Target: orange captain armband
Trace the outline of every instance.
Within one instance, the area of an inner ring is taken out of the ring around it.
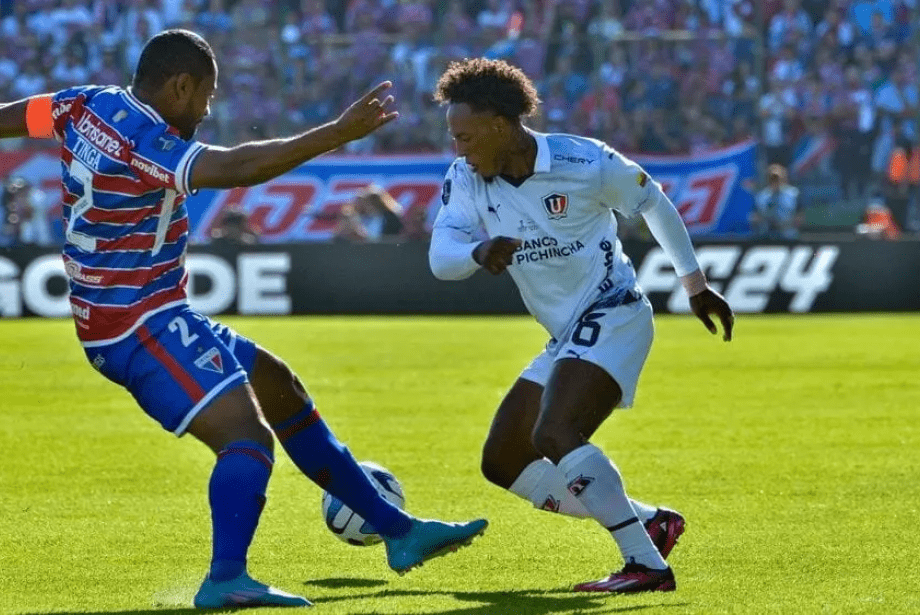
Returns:
[[[42,95],[29,98],[26,107],[26,124],[29,137],[49,139],[53,137],[52,101],[53,95]]]

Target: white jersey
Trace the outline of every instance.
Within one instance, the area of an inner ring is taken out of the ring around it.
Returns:
[[[488,182],[470,169],[464,158],[457,158],[447,172],[442,195],[443,205],[434,224],[434,243],[440,233],[465,234],[469,242],[482,227],[489,237],[504,236],[521,239],[524,243],[515,253],[508,270],[516,283],[527,308],[554,338],[560,339],[590,305],[600,298],[636,290],[636,275],[630,260],[623,253],[612,208],[629,218],[655,205],[663,195],[660,187],[639,166],[600,141],[566,134],[545,134],[531,132],[538,145],[534,173],[517,185],[499,176]],[[470,274],[476,269],[472,267],[459,278]]]

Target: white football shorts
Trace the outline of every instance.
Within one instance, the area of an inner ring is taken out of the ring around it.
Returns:
[[[545,386],[548,380],[555,361],[566,358],[576,358],[596,364],[607,372],[621,388],[622,398],[618,408],[630,408],[633,403],[639,377],[650,350],[654,332],[652,305],[645,296],[637,293],[628,297],[627,302],[607,307],[603,300],[588,308],[582,316],[560,340],[551,339],[542,352],[520,373],[520,378]]]

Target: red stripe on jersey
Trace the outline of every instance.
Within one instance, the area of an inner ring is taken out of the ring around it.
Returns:
[[[182,366],[151,334],[149,330],[145,325],[141,325],[136,333],[140,341],[150,354],[167,369],[170,374],[179,384],[191,400],[196,403],[205,396],[204,390]]]
[[[137,224],[152,216],[156,215],[159,209],[159,205],[135,209],[104,209],[95,207],[88,210],[82,216],[85,221],[92,223],[125,224]]]
[[[186,274],[178,286],[161,291],[150,296],[138,303],[127,307],[91,304],[72,295],[70,299],[77,328],[78,338],[84,342],[94,342],[114,339],[130,330],[145,314],[167,304],[186,300],[186,287],[188,275]]]
[[[141,287],[156,280],[159,276],[174,270],[180,266],[181,257],[151,267],[132,269],[122,269],[82,266],[71,258],[65,257],[65,270],[72,279],[81,284],[88,286],[99,287],[122,286]]]
[[[151,233],[136,233],[126,237],[110,240],[103,240],[97,239],[96,248],[96,252],[109,251],[118,251],[122,250],[131,251],[152,250],[155,240],[155,234]],[[171,243],[175,242],[188,232],[188,217],[186,216],[181,219],[173,222],[167,231],[165,237],[165,243]]]
[[[100,190],[110,193],[115,193],[131,197],[139,196],[148,193],[152,192],[150,187],[137,179],[121,176],[107,175],[95,173],[93,179],[93,186],[94,190]]]

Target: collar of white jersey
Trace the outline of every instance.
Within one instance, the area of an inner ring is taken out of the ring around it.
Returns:
[[[538,132],[524,126],[524,130],[528,132],[536,141],[537,150],[535,162],[534,173],[544,173],[551,171],[551,156],[547,139],[547,134]]]
[[[129,104],[145,115],[155,123],[167,124],[165,121],[153,107],[143,102],[134,94],[131,86],[129,86],[124,90],[125,94],[125,98]]]

